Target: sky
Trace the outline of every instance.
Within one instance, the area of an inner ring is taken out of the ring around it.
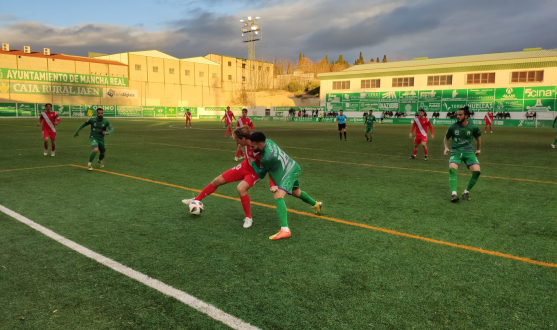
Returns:
[[[300,52],[315,61],[328,56],[329,60],[337,59],[340,54],[352,64],[361,51],[365,61],[385,55],[392,60],[409,60],[419,56],[433,58],[501,52],[520,51],[524,48],[541,47],[545,49],[557,48],[557,0],[372,0],[363,1],[345,0],[328,1],[306,0],[203,0],[156,0],[116,1],[100,0],[89,2],[61,0],[47,1],[23,1],[4,1],[0,6],[0,42],[10,44],[11,49],[23,49],[24,44],[36,52],[49,47],[53,53],[87,56],[88,52],[111,53],[156,49],[179,58],[202,56],[211,53],[242,57],[248,57],[247,44],[242,42],[239,20],[251,16],[259,16],[263,39],[256,43],[256,57],[261,60],[288,59],[296,61]]]

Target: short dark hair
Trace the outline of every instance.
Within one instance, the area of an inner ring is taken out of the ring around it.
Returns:
[[[95,110],[98,112],[100,110],[104,111],[102,107],[101,109],[100,107]]]
[[[464,106],[464,107],[459,109],[459,110],[463,110],[465,115],[466,116],[470,117],[470,113],[469,108],[468,106]]]
[[[419,109],[418,112],[422,111],[423,112],[427,112],[423,109]]]
[[[244,109],[243,107],[242,112],[246,111],[247,112],[248,111],[245,107]]]
[[[47,105],[50,105],[51,107],[54,106],[50,103],[46,103],[45,105],[45,109]]]
[[[258,143],[259,142],[265,142],[266,140],[266,136],[261,132],[254,132],[250,134],[249,139],[250,141]]]

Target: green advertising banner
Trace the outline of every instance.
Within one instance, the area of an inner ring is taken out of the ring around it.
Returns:
[[[57,104],[53,104],[52,109],[54,111],[58,114],[59,117],[70,117],[70,106],[68,105]],[[40,113],[40,112],[45,111],[45,104],[37,104],[37,114],[39,117]]]
[[[401,112],[405,112],[410,115],[414,115],[417,111],[418,110],[417,103],[399,103],[399,106],[398,111]]]
[[[342,96],[342,102],[359,102],[360,100],[360,93],[343,93]]]
[[[523,100],[524,96],[524,88],[522,87],[509,87],[507,88],[496,88],[495,93],[495,99],[498,100]]]
[[[87,111],[86,106],[82,105],[70,105],[70,113],[71,117],[88,117],[86,111]]]
[[[495,101],[494,111],[497,112],[509,112],[513,111],[518,112],[524,111],[524,102],[522,99],[518,100],[514,100],[510,99],[508,100],[499,100]]]
[[[399,107],[399,105],[398,103],[390,102],[387,103],[381,102],[379,104],[379,111],[397,111]]]
[[[17,107],[16,103],[0,103],[0,116],[5,117],[16,117]]]
[[[378,102],[381,97],[381,93],[379,92],[361,92],[360,95],[360,102],[373,102],[378,103]]]
[[[529,112],[532,111],[555,111],[555,99],[530,99],[528,100],[524,100],[524,109]]]
[[[360,111],[360,103],[356,101],[354,102],[345,102],[343,108],[344,111],[348,111],[355,112]]]
[[[451,101],[465,101],[467,100],[467,96],[468,90],[466,89],[456,89],[452,90],[443,90],[442,93],[442,100]]]
[[[467,100],[470,101],[493,101],[495,96],[495,89],[491,88],[482,88],[480,89],[468,89],[468,96]]]
[[[327,106],[326,111],[332,111],[337,112],[341,110],[344,110],[344,103],[329,103]]]
[[[153,106],[142,106],[143,113],[143,117],[154,117],[155,115],[155,107]]]
[[[121,86],[128,87],[128,78],[80,74],[66,73],[42,71],[24,70],[0,68],[0,79],[22,81],[45,82],[62,83],[83,84],[94,85],[117,86]]]
[[[340,103],[342,100],[342,93],[331,93],[326,95],[326,102],[331,103]]]
[[[441,101],[442,97],[442,90],[428,90],[426,91],[419,91],[419,100],[421,101],[428,102],[437,101]]]
[[[467,104],[469,108],[470,112],[471,111],[477,112],[475,111],[485,112],[488,110],[494,111],[493,110],[493,101],[488,102],[468,101]]]
[[[17,106],[17,112],[18,112],[17,116],[22,117],[34,117],[36,114],[36,104],[34,103],[18,103]]]
[[[20,83],[8,82],[4,81],[0,83],[0,96],[8,94],[24,94],[47,95],[76,96],[80,96],[103,97],[102,88],[98,87],[87,87],[67,85],[40,84],[36,83]]]
[[[142,107],[140,106],[117,106],[116,109],[116,117],[142,117]]]
[[[360,111],[370,111],[368,110],[378,111],[379,109],[379,103],[377,102],[360,102]]]
[[[400,93],[399,91],[390,91],[388,92],[380,92],[381,97],[380,98],[380,102],[397,102],[399,101]]]
[[[402,91],[404,92],[400,92],[400,96],[399,101],[405,103],[417,103],[418,101],[418,91]]]
[[[155,117],[165,117],[166,112],[166,108],[165,107],[155,106],[154,109],[155,113]]]
[[[443,101],[441,102],[442,110],[440,111],[449,112],[454,111],[458,111],[459,109],[464,108],[467,104],[467,102],[465,101]]]
[[[525,100],[532,99],[540,99],[544,98],[547,99],[552,98],[550,99],[555,99],[555,86],[542,86],[540,87],[525,87],[524,90],[524,98]]]
[[[176,112],[177,112],[175,107],[166,107],[165,110],[166,117],[171,117],[176,118]]]
[[[179,117],[184,117],[187,109],[189,109],[190,112],[192,116],[193,117],[197,116],[197,107],[176,107],[176,116]]]
[[[117,106],[115,105],[87,105],[86,107],[87,109],[85,110],[92,109],[93,111],[93,116],[96,115],[96,109],[101,108],[103,109],[103,116],[106,117],[115,117],[116,115],[116,110]]]
[[[226,107],[205,107],[205,111],[225,111],[226,109]],[[230,110],[233,111],[240,111],[244,108],[236,106],[234,107],[230,107]]]
[[[217,115],[202,115],[198,116],[201,117],[198,119],[213,120],[220,120],[221,118],[221,116]]]
[[[442,101],[430,101],[432,102],[424,101],[420,101],[418,105],[418,109],[424,109],[426,112],[431,111],[438,112],[442,111],[441,102]]]

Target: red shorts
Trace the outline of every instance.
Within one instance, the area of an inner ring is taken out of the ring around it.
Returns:
[[[43,137],[46,138],[50,137],[50,139],[54,141],[56,138],[56,132],[55,132],[48,130],[44,130],[42,131],[43,133]]]
[[[191,122],[191,118],[186,118],[186,122]]]
[[[221,175],[227,183],[238,181],[243,181],[247,182],[250,188],[256,183],[260,180],[253,170],[253,168],[247,162],[243,162],[228,170]]]
[[[417,145],[423,142],[427,142],[427,136],[416,136],[414,142],[415,145]]]

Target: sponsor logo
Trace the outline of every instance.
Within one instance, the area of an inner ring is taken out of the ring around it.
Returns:
[[[554,96],[555,91],[551,89],[541,90],[543,89],[537,90],[535,90],[530,88],[526,88],[525,91],[526,96],[532,98],[553,98]]]

